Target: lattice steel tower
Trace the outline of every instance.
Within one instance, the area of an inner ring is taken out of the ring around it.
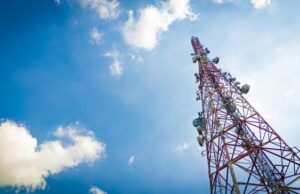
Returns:
[[[230,73],[224,72],[215,66],[219,61],[218,57],[211,60],[207,57],[209,50],[203,47],[197,37],[192,37],[191,42],[194,50],[193,57],[193,62],[198,64],[199,72],[195,73],[196,81],[199,85],[197,93],[197,100],[201,101],[202,111],[198,113],[198,117],[192,122],[200,135],[197,137],[200,147],[205,145],[206,149],[203,153],[207,157],[210,188],[210,193],[270,193],[300,193],[300,189],[294,186],[299,186],[300,170],[300,157],[296,154],[300,151],[295,147],[291,148],[286,143],[242,95],[248,93],[250,86],[246,84],[242,86]]]

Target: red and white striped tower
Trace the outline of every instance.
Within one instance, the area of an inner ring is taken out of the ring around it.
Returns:
[[[264,119],[251,105],[243,96],[249,91],[250,86],[246,84],[241,87],[239,82],[228,73],[222,71],[215,66],[219,61],[218,57],[211,60],[207,57],[209,50],[204,48],[197,37],[192,37],[191,42],[194,50],[193,57],[193,62],[198,64],[199,72],[195,74],[197,83],[199,83],[197,94],[197,98],[201,103],[202,107],[202,111],[198,113],[198,117],[192,122],[199,134],[197,138],[200,146],[206,146],[205,154],[207,158],[209,179],[210,183],[210,193],[239,193],[300,193],[300,189],[296,187],[300,185],[300,160],[297,148],[291,148],[287,144]]]

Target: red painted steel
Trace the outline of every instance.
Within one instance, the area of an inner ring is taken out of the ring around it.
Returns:
[[[192,37],[191,41],[194,51],[194,55],[197,59],[199,70],[198,74],[199,78],[199,93],[202,105],[203,114],[206,121],[206,129],[204,135],[205,139],[206,153],[208,164],[208,171],[210,183],[210,193],[300,193],[300,189],[292,186],[299,186],[300,178],[300,159],[295,150],[288,146],[286,143],[242,95],[240,88],[221,71],[214,63],[209,60],[205,51],[198,38]],[[227,108],[230,103],[237,108],[233,111]]]

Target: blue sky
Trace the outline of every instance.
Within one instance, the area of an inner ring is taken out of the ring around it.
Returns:
[[[254,106],[284,138],[291,147],[299,145],[299,102],[300,92],[299,69],[300,16],[298,12],[299,0],[282,1],[276,0],[189,0],[179,1],[173,0],[157,1],[77,0],[48,0],[4,1],[0,2],[0,89],[1,93],[0,110],[1,123],[0,128],[0,193],[27,193],[101,193],[209,193],[206,159],[201,156],[201,151],[196,141],[196,130],[192,127],[191,122],[201,108],[199,103],[195,101],[197,88],[193,74],[198,70],[191,60],[192,48],[190,44],[190,36],[198,36],[201,42],[211,50],[211,57],[217,56],[221,58],[220,67],[236,76],[240,81],[251,85],[251,91],[246,97]]]

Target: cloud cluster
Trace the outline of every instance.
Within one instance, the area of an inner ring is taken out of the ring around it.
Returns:
[[[164,31],[168,31],[169,26],[176,20],[188,19],[192,20],[196,19],[196,15],[191,10],[189,0],[169,0],[165,2],[161,2],[159,6],[149,5],[139,10],[139,17],[135,19],[133,11],[129,11],[129,17],[127,21],[123,27],[123,36],[126,42],[133,47],[140,48],[148,50],[152,50],[156,45],[159,38],[159,34]]]
[[[54,1],[58,6],[62,3],[61,2],[60,0],[54,0]]]
[[[190,144],[189,144],[185,142],[184,143],[178,146],[174,149],[175,152],[182,153],[189,149],[190,148]]]
[[[92,194],[106,194],[108,193],[102,190],[97,187],[94,186],[90,188],[89,192]]]
[[[89,163],[94,161],[102,156],[105,150],[105,145],[95,139],[91,131],[87,131],[77,125],[74,125],[66,127],[59,127],[55,133],[57,140],[51,141],[46,141],[40,144],[39,145],[37,139],[33,137],[25,126],[16,123],[12,121],[4,121],[0,123],[0,175],[0,186],[25,187],[30,190],[33,190],[37,188],[45,189],[46,183],[45,178],[52,174],[56,174],[67,168],[75,167],[81,163],[87,162]],[[63,139],[67,139],[71,142],[70,145],[65,145]]]
[[[272,0],[251,0],[252,5],[253,3],[254,8],[259,9],[263,8],[269,5],[270,5],[271,1]]]
[[[271,0],[250,0],[251,4],[255,7],[253,8],[260,9],[265,8],[267,6],[271,4]],[[214,3],[221,4],[228,2],[229,3],[234,3],[239,1],[237,0],[212,0]]]
[[[91,43],[97,45],[99,45],[102,39],[103,33],[99,31],[100,30],[96,27],[93,27],[90,31],[90,35]]]
[[[103,33],[101,33],[97,27],[93,27],[90,31],[90,39],[92,44],[99,45],[102,39],[103,35]]]
[[[117,19],[120,13],[119,2],[116,0],[80,0],[80,2],[83,7],[87,7],[97,12],[100,18],[103,19]]]
[[[132,61],[136,61],[136,62],[140,63],[144,62],[144,60],[139,54],[129,53],[128,54],[128,55]]]
[[[214,3],[216,3],[220,4],[224,3],[224,0],[213,0]]]
[[[135,156],[133,155],[129,157],[128,164],[130,167],[135,161]]]
[[[123,68],[121,63],[119,59],[119,55],[120,55],[118,51],[115,50],[115,51],[108,52],[104,54],[104,56],[111,57],[113,59],[113,63],[110,66],[110,71],[112,76],[119,78],[122,74]]]

